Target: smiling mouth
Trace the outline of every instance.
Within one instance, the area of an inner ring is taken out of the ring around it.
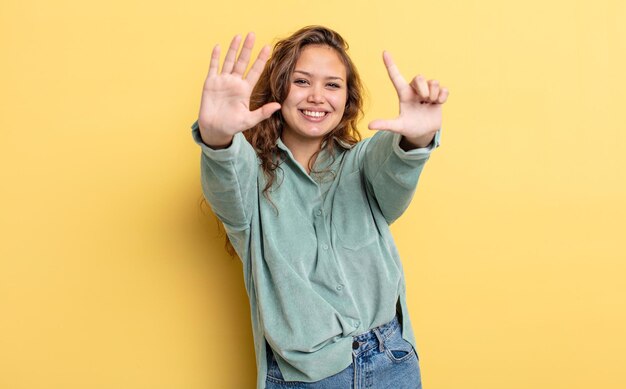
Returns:
[[[312,119],[321,119],[325,117],[328,113],[329,112],[321,111],[314,111],[304,110],[300,110],[301,113],[306,117]]]

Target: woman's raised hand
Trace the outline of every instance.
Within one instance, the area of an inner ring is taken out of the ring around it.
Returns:
[[[383,59],[390,78],[398,94],[400,106],[400,114],[396,119],[378,119],[369,123],[368,127],[372,130],[385,130],[399,133],[405,137],[413,147],[426,147],[432,140],[437,130],[441,128],[442,118],[442,105],[447,99],[449,93],[447,89],[440,86],[438,80],[426,80],[422,75],[415,76],[409,84],[401,74],[389,53],[383,51]]]
[[[241,41],[241,36],[237,35],[232,40],[222,66],[221,73],[218,71],[220,55],[220,45],[215,46],[212,53],[208,75],[204,84],[198,121],[201,137],[206,144],[214,148],[220,148],[227,147],[235,134],[250,128],[269,117],[280,108],[280,104],[275,102],[269,103],[251,112],[249,108],[250,96],[269,56],[270,48],[266,45],[261,50],[246,77],[244,75],[249,63],[255,37],[253,33],[249,33],[246,37],[238,58],[237,54]]]

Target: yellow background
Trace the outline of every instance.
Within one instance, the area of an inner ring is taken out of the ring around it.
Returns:
[[[411,208],[392,228],[405,265],[409,304],[418,343],[425,388],[624,388],[626,359],[626,161],[624,104],[626,100],[626,3],[620,0],[570,1],[324,1],[159,2],[140,0],[113,0],[108,2],[4,0],[0,6],[0,389],[146,388],[252,388],[256,380],[249,312],[239,261],[226,256],[213,214],[200,212],[199,149],[192,141],[189,127],[197,116],[201,89],[214,43],[227,45],[234,33],[257,32],[258,42],[272,43],[306,24],[323,24],[338,30],[347,40],[368,90],[367,116],[360,124],[367,136],[367,121],[396,114],[398,104],[381,59],[381,50],[389,49],[407,79],[418,73],[438,79],[452,91],[444,110],[442,145],[427,164]]]

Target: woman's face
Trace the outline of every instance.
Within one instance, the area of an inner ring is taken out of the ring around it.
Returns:
[[[282,135],[294,138],[298,138],[302,141],[321,141],[324,135],[336,128],[343,116],[347,99],[346,67],[336,51],[328,46],[318,45],[309,45],[303,49],[291,76],[289,92],[282,104],[281,111],[286,124]]]

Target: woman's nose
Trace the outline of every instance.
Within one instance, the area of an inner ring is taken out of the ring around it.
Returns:
[[[323,103],[324,101],[323,88],[318,86],[312,86],[314,87],[310,88],[310,92],[308,98],[308,102],[315,103]]]

